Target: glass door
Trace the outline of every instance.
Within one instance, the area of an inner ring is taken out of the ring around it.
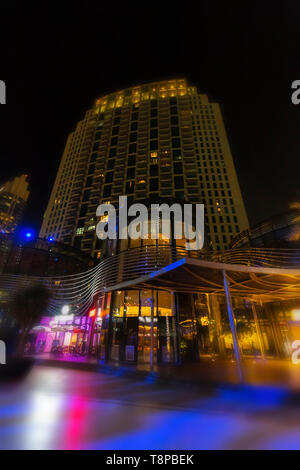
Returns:
[[[138,363],[150,364],[151,360],[151,317],[139,317],[138,338]],[[158,341],[157,332],[157,318],[154,318],[153,333],[153,364],[157,364],[157,345]]]

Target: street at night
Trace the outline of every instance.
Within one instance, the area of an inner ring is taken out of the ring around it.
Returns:
[[[273,390],[266,400],[248,400],[242,392],[202,392],[200,388],[162,386],[100,373],[36,366],[25,381],[18,385],[2,387],[0,393],[0,449],[165,449],[300,449],[300,410],[292,407],[287,408],[280,405],[281,394]]]
[[[35,4],[11,0],[1,5],[0,146],[1,169],[0,176],[0,451],[44,450],[56,457],[58,450],[82,457],[87,470],[86,451],[97,450],[96,465],[124,465],[134,469],[154,465],[202,465],[205,451],[214,457],[238,455],[234,450],[300,450],[300,139],[299,4],[288,0],[231,3],[208,0],[193,2],[119,2],[65,1]]]

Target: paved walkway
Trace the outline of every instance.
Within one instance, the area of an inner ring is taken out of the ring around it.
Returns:
[[[190,449],[300,449],[300,407],[291,403],[286,407],[286,394],[272,388],[265,389],[262,394],[248,389],[207,389],[170,383],[152,383],[139,378],[133,379],[99,372],[44,366],[34,366],[29,375],[19,384],[3,384],[0,388],[0,449],[110,449],[114,452],[119,449],[154,449],[159,450]]]
[[[161,380],[177,382],[183,382],[205,386],[235,385],[239,384],[235,362],[231,361],[216,362],[208,361],[197,363],[190,363],[178,365],[155,365],[151,372],[149,365],[140,364],[136,366],[132,365],[116,364],[102,364],[94,358],[86,359],[87,358],[57,357],[50,354],[42,354],[34,357],[38,363],[47,365],[60,365],[68,368],[113,373],[119,375],[136,377],[139,376],[146,378],[150,381]],[[300,366],[294,365],[288,361],[262,360],[246,360],[242,366],[245,384],[254,385],[278,387],[286,389],[294,393],[300,394]]]

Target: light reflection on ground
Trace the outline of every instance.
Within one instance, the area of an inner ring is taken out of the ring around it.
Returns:
[[[300,449],[300,408],[283,408],[281,404],[285,396],[278,390],[265,390],[260,395],[246,389],[239,393],[221,392],[217,394],[201,391],[196,388],[151,384],[100,373],[39,366],[34,368],[25,381],[17,386],[0,386],[0,449],[239,449]]]

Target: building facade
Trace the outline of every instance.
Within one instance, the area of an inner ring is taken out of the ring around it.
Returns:
[[[78,356],[92,356],[102,362],[153,365],[160,364],[176,364],[209,361],[218,362],[223,360],[240,362],[255,359],[275,359],[291,361],[295,336],[300,323],[300,305],[299,288],[300,284],[299,253],[296,260],[294,251],[285,253],[285,268],[282,267],[282,251],[272,250],[271,263],[267,251],[247,250],[247,262],[236,261],[234,249],[217,258],[198,252],[187,252],[181,247],[162,244],[158,241],[155,245],[141,246],[112,253],[108,248],[104,258],[90,274],[82,273],[81,279],[60,278],[60,287],[66,294],[63,301],[69,305],[67,292],[73,293],[75,285],[78,299],[86,298],[93,284],[96,292],[84,315],[78,315],[77,302],[73,300],[69,315],[62,315],[57,299],[53,299],[54,315],[46,316],[32,335],[32,352],[58,354],[75,361]]]
[[[209,101],[207,95],[198,93],[195,87],[189,86],[184,78],[147,84],[112,93],[97,100],[94,107],[86,112],[84,119],[77,124],[75,131],[69,135],[40,232],[40,238],[53,237],[57,240],[74,246],[93,255],[96,259],[100,258],[102,246],[95,233],[97,205],[106,202],[117,204],[119,195],[127,195],[131,201],[160,197],[180,199],[205,205],[205,219],[212,248],[218,251],[228,247],[232,237],[248,226],[247,218],[219,104]]]
[[[22,175],[4,183],[0,188],[0,233],[14,233],[21,220],[29,195],[27,175]]]

